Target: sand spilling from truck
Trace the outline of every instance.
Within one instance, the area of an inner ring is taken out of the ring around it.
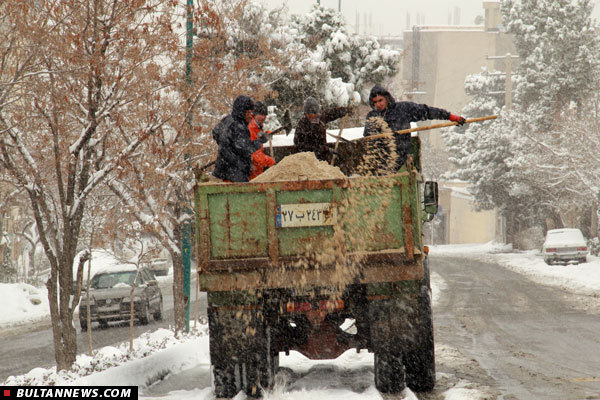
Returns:
[[[365,148],[365,152],[357,169],[357,174],[365,176],[377,176],[394,174],[396,171],[396,165],[398,158],[396,143],[393,136],[364,141]],[[392,134],[393,132],[387,123],[380,117],[369,119],[369,123],[383,134]]]
[[[322,275],[329,288],[337,287],[340,295],[348,284],[358,283],[362,275],[363,262],[368,250],[367,246],[384,226],[387,211],[390,205],[392,185],[388,180],[372,180],[373,176],[389,175],[396,172],[394,168],[397,160],[395,140],[391,137],[366,141],[365,152],[356,172],[361,176],[348,180],[344,198],[337,201],[337,221],[333,226],[333,234],[327,238],[322,237],[307,244],[303,255],[292,267],[302,270],[313,270]],[[288,156],[251,182],[261,182],[336,179],[347,178],[338,167],[334,167],[323,161],[318,161],[311,151]],[[380,117],[372,122],[385,133],[391,131]],[[289,283],[289,275],[283,267],[277,280],[285,284]],[[297,286],[305,286],[302,277],[299,282],[293,282]],[[374,202],[379,207],[373,208]]]
[[[324,161],[319,161],[313,152],[302,152],[287,156],[275,165],[251,181],[254,182],[266,182],[287,181],[310,180],[335,179],[342,179],[346,178],[342,171],[337,167],[332,166],[328,163]]]

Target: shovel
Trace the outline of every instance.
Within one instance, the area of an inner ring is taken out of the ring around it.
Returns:
[[[274,157],[274,151],[272,143],[272,135],[278,133],[282,131],[285,131],[286,136],[288,135],[292,128],[292,123],[291,121],[289,109],[286,109],[282,118],[284,124],[280,127],[271,132],[271,136],[269,138],[270,154],[273,159]]]
[[[336,155],[337,149],[338,151],[339,141],[342,140],[347,141],[346,139],[342,137],[343,130],[346,124],[346,122],[348,118],[348,114],[347,114],[342,117],[342,119],[340,123],[339,135],[336,135],[330,134],[330,136],[336,137],[336,140],[332,157],[330,164],[331,165],[333,166],[335,161]],[[353,99],[350,103],[349,107],[353,107],[354,105],[354,101]]]
[[[406,134],[414,132],[440,128],[458,125],[458,122],[449,122],[420,127],[401,130],[391,133],[385,133],[368,136],[356,139],[357,140],[371,140],[380,138],[391,137],[395,135]],[[492,116],[478,117],[479,118],[466,119],[465,123],[470,123],[496,119],[498,117],[495,115],[490,115]]]

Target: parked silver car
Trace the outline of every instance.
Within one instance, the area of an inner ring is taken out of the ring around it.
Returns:
[[[107,327],[109,321],[130,320],[130,293],[135,281],[134,298],[134,318],[143,324],[148,324],[150,314],[157,320],[162,320],[163,300],[161,290],[155,277],[147,268],[143,267],[138,271],[134,265],[124,265],[97,272],[90,281],[90,310],[91,322],[97,322],[103,327]],[[82,331],[87,329],[87,294],[83,291],[79,307],[79,318]]]
[[[587,259],[588,249],[586,241],[581,231],[575,228],[564,228],[558,229],[548,230],[546,236],[542,249],[544,260],[548,265],[557,262],[566,264],[570,261],[576,261],[583,264]]]

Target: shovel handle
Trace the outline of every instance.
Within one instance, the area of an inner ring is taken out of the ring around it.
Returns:
[[[391,133],[385,133],[368,136],[357,139],[360,140],[371,140],[380,138],[391,137],[398,134],[406,134],[414,132],[440,128],[458,125],[458,122],[446,122],[448,123],[443,123],[420,127],[401,130]],[[464,123],[470,123],[496,119],[497,115],[488,116],[468,119]]]

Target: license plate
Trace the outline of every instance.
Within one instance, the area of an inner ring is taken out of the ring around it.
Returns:
[[[98,312],[105,313],[111,313],[120,311],[120,307],[118,304],[113,306],[108,306],[100,307],[98,308]]]
[[[305,203],[303,204],[287,204],[278,206],[276,217],[276,223],[278,228],[297,227],[326,226],[330,226],[335,224],[337,216],[337,211],[333,203]]]

